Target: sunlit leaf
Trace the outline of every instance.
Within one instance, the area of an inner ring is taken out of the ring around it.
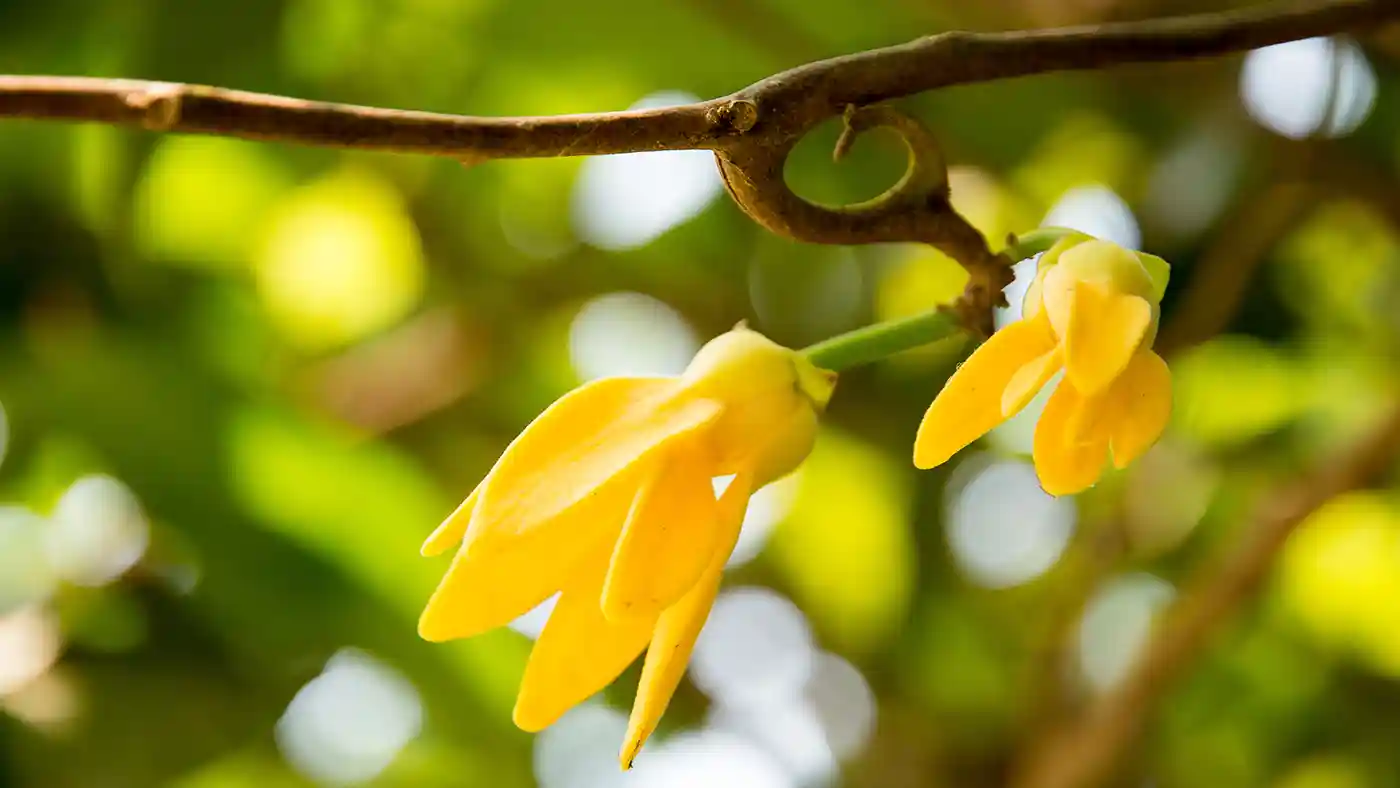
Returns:
[[[258,288],[273,321],[294,343],[311,350],[321,350],[352,342],[393,324],[415,307],[424,287],[424,262],[418,231],[393,186],[363,172],[340,172],[306,186],[289,195],[278,208],[254,262]]]
[[[1111,119],[1098,114],[1079,114],[1070,117],[1049,131],[1032,154],[1016,171],[1013,181],[1028,195],[1047,207],[1068,190],[1077,186],[1098,185],[1117,191],[1122,191],[1133,185],[1133,179],[1140,176],[1143,152],[1141,143]]]
[[[148,161],[136,191],[134,234],[138,245],[149,257],[171,263],[221,269],[234,268],[249,263],[259,231],[271,206],[290,184],[289,178],[266,148],[249,142],[201,136],[174,136],[163,139]],[[99,184],[84,185],[85,202],[100,200]]]
[[[1223,337],[1189,351],[1172,363],[1175,406],[1173,429],[1204,443],[1224,446],[1240,444],[1282,427],[1300,415],[1308,404],[1306,381],[1297,364],[1275,349],[1259,341],[1241,337]]]
[[[441,563],[421,559],[418,547],[424,537],[455,505],[432,483],[412,459],[382,444],[357,442],[348,435],[309,425],[270,411],[247,410],[232,423],[228,433],[230,475],[237,498],[254,515],[300,545],[336,565],[398,609],[404,618],[404,638],[415,637],[414,623],[446,566]],[[522,665],[523,641],[503,631],[450,647],[475,687],[491,707],[508,717]]]
[[[1400,631],[1394,624],[1400,620],[1400,511],[1394,502],[1373,493],[1357,493],[1332,501],[1305,522],[1287,545],[1282,565],[1281,590],[1285,603],[1310,633],[1330,647],[1362,655],[1378,670],[1400,677]]]

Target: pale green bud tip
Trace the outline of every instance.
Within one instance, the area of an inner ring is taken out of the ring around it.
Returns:
[[[798,387],[818,410],[824,409],[832,396],[838,380],[838,373],[817,367],[801,354],[794,354],[794,363],[797,375]]]
[[[1110,241],[1095,238],[1083,233],[1073,232],[1058,241],[1040,257],[1037,267],[1038,272],[1043,272],[1060,263],[1066,254],[1074,250],[1070,256],[1082,264],[1089,258],[1094,258],[1104,266],[1116,261],[1120,263],[1130,258],[1138,264],[1131,267],[1135,270],[1140,266],[1150,283],[1144,296],[1154,303],[1159,303],[1164,296],[1170,277],[1170,265],[1163,258],[1143,252],[1128,250]]]

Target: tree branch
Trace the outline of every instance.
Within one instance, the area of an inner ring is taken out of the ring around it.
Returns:
[[[138,125],[155,131],[215,134],[261,140],[449,156],[472,164],[498,158],[552,157],[682,149],[714,150],[730,194],[748,215],[770,230],[800,241],[842,244],[921,241],[938,247],[969,269],[971,281],[957,308],[966,325],[983,334],[991,329],[991,307],[1001,301],[1011,262],[991,252],[982,236],[948,205],[946,181],[928,175],[943,164],[930,134],[915,121],[873,104],[939,88],[1049,72],[1197,58],[1241,51],[1275,43],[1369,27],[1400,18],[1400,0],[1299,0],[1226,12],[1085,27],[992,33],[949,32],[897,45],[814,62],[769,77],[728,96],[690,104],[636,111],[545,117],[473,117],[326,103],[198,85],[75,77],[0,76],[0,117]],[[788,153],[809,130],[827,119],[845,116],[850,138],[863,129],[881,127],[897,131],[911,149],[911,168],[901,182],[874,201],[837,208],[814,205],[789,190],[783,175]]]
[[[1395,408],[1364,440],[1343,455],[1321,462],[1311,476],[1284,485],[1267,496],[1231,551],[1215,566],[1206,568],[1186,590],[1128,676],[1114,689],[1094,703],[1079,721],[1032,752],[1014,784],[1022,788],[1090,788],[1106,781],[1127,749],[1135,742],[1152,708],[1186,666],[1208,646],[1211,638],[1256,591],[1285,542],[1299,524],[1333,497],[1369,484],[1390,467],[1400,449],[1400,407]]]
[[[638,111],[543,117],[478,117],[396,110],[312,101],[197,85],[99,78],[24,76],[0,77],[0,117],[131,124],[159,131],[206,133],[274,141],[440,155],[467,160],[607,154],[674,149],[725,149],[758,138],[771,145],[792,140],[823,120],[840,115],[848,105],[871,104],[940,88],[1050,72],[1216,56],[1286,41],[1368,27],[1400,18],[1400,4],[1392,0],[1311,0],[1302,2],[1263,5],[1235,11],[1087,27],[989,33],[948,32],[893,46],[814,62],[771,76],[726,97],[686,105]]]

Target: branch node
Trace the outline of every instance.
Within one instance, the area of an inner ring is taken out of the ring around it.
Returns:
[[[148,130],[160,132],[172,130],[180,121],[182,100],[185,92],[185,86],[174,83],[152,83],[138,90],[129,92],[123,96],[123,102],[129,107],[142,113],[141,125]]]
[[[749,131],[757,124],[759,117],[758,105],[750,99],[734,99],[723,103],[710,110],[707,116],[707,120],[718,129],[735,131],[741,133]]]

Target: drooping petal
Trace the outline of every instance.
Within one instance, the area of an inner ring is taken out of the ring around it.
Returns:
[[[1152,305],[1141,297],[1113,292],[1096,285],[1080,282],[1071,286],[1070,293],[1068,329],[1063,339],[1066,374],[1080,392],[1092,395],[1104,390],[1121,374],[1140,346],[1152,323]]]
[[[1037,424],[1033,441],[1033,461],[1042,487],[1047,493],[1057,496],[1080,492],[1097,482],[1107,461],[1108,443],[1107,431],[1102,425],[1102,420],[1086,416],[1086,400],[1067,378],[1057,386]]]
[[[719,500],[720,550],[715,553],[701,580],[679,601],[663,613],[657,623],[645,660],[620,757],[622,768],[629,769],[644,743],[654,731],[684,673],[693,648],[718,593],[724,565],[738,537],[753,481],[751,472],[745,471],[736,475]]]
[[[668,452],[645,481],[633,503],[615,550],[602,588],[601,607],[605,617],[615,622],[641,617],[653,620],[693,588],[711,562],[717,546],[718,508],[711,479],[713,460],[699,447],[680,445]]]
[[[1055,348],[1055,341],[1046,319],[1016,321],[996,332],[970,356],[952,376],[926,412],[917,432],[914,449],[914,464],[921,469],[932,468],[945,462],[954,454],[1005,420],[1002,411],[1002,394],[1017,370]]]
[[[1165,361],[1153,351],[1145,350],[1136,354],[1110,392],[1114,417],[1111,427],[1111,449],[1115,467],[1122,469],[1139,457],[1160,437],[1170,417],[1172,408],[1171,374]]]
[[[1062,366],[1062,354],[1057,348],[1020,367],[1012,377],[1003,392],[1001,403],[1002,415],[1006,418],[1012,417],[1027,405]]]
[[[655,619],[637,618],[619,623],[607,621],[602,615],[598,603],[609,554],[607,549],[595,549],[574,580],[563,591],[529,657],[513,713],[514,724],[528,732],[536,732],[553,723],[568,710],[606,687],[639,656],[652,636]]]
[[[451,547],[456,546],[462,543],[478,499],[482,485],[480,483],[469,495],[425,541],[420,550],[422,556],[431,557],[441,554]]]
[[[714,400],[677,396],[680,387],[673,380],[662,378],[610,378],[593,381],[566,395],[545,411],[510,445],[491,472],[472,517],[483,522],[476,539],[491,543],[506,542],[542,524],[556,521],[559,514],[582,501],[608,481],[669,442],[706,426],[718,418],[722,407]]]
[[[469,637],[509,623],[559,590],[575,573],[582,559],[601,549],[611,548],[635,491],[635,470],[598,489],[584,504],[570,508],[546,525],[511,541],[485,546],[478,540],[465,541],[426,606],[418,625],[419,636],[434,642]]]

